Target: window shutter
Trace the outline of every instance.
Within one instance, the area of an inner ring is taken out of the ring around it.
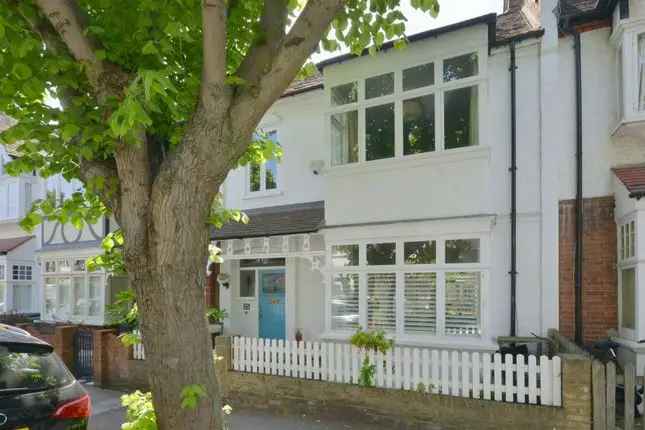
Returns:
[[[331,301],[331,328],[334,330],[354,330],[358,328],[359,320],[359,278],[358,274],[336,275],[332,282]]]
[[[436,300],[437,278],[436,273],[405,273],[405,332],[412,334],[434,334],[436,331]]]
[[[367,305],[368,329],[373,330],[382,330],[392,332],[396,330],[396,306],[395,302],[396,292],[396,273],[369,273],[367,282],[368,292]]]
[[[445,330],[447,335],[466,336],[475,336],[481,334],[480,319],[480,304],[481,272],[453,272],[446,274]]]

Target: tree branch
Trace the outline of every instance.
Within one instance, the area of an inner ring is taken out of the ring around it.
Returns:
[[[84,34],[79,10],[75,0],[37,0],[37,4],[50,21],[52,25],[65,43],[69,50],[76,60],[86,65],[86,73],[91,85],[95,88],[99,88],[99,79],[104,70],[103,62],[96,57],[92,43]]]
[[[285,30],[287,18],[287,0],[264,1],[263,12],[260,22],[260,29],[261,33],[254,43],[249,52],[239,67],[236,75],[252,85],[256,83],[263,74],[270,69],[272,62],[278,49],[282,44],[285,34]]]
[[[203,0],[202,6],[203,48],[203,85],[223,85],[226,75],[226,4],[225,0]]]
[[[118,172],[114,159],[106,160],[86,160],[82,159],[79,168],[79,178],[86,184],[90,183],[98,177],[105,177],[105,186],[103,190],[98,190],[97,192],[103,203],[117,216],[120,214],[120,192],[116,183],[110,183],[117,178]]]
[[[249,86],[245,90],[238,92],[231,111],[231,118],[242,123],[257,123],[272,104],[279,98],[296,76],[298,72],[307,59],[315,49],[329,27],[333,19],[344,4],[344,0],[310,0],[281,44],[272,62],[270,70],[264,72],[257,86]]]

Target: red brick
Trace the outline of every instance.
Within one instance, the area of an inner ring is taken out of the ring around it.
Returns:
[[[583,337],[585,344],[607,336],[607,331],[617,327],[617,306],[616,241],[616,226],[614,218],[614,198],[610,197],[585,199],[583,203],[584,219],[583,242],[583,274],[582,279],[583,301]],[[560,308],[559,313],[560,331],[564,336],[574,337],[575,313],[574,309],[575,301],[575,226],[575,200],[560,201],[559,216],[560,214],[559,265]]]

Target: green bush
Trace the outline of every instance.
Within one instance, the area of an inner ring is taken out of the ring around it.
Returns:
[[[354,346],[364,351],[371,351],[385,353],[393,347],[393,340],[386,338],[385,332],[379,330],[377,331],[364,331],[360,328],[350,339],[350,343]],[[362,362],[362,366],[360,370],[358,383],[362,386],[370,387],[374,386],[374,378],[376,371],[376,365],[371,363],[367,355]]]

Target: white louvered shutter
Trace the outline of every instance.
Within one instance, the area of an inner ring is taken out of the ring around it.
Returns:
[[[481,272],[451,272],[446,274],[445,291],[445,330],[447,335],[460,336],[476,336],[481,333],[480,314]]]
[[[407,334],[435,334],[436,330],[437,309],[436,305],[437,273],[406,273],[404,288],[405,302],[404,329]]]
[[[331,298],[331,330],[341,330],[352,331],[358,328],[359,324],[359,274],[340,274],[335,276],[332,281]]]
[[[388,332],[394,332],[396,328],[396,273],[369,273],[367,276],[367,307],[368,329],[373,330],[382,330]]]

